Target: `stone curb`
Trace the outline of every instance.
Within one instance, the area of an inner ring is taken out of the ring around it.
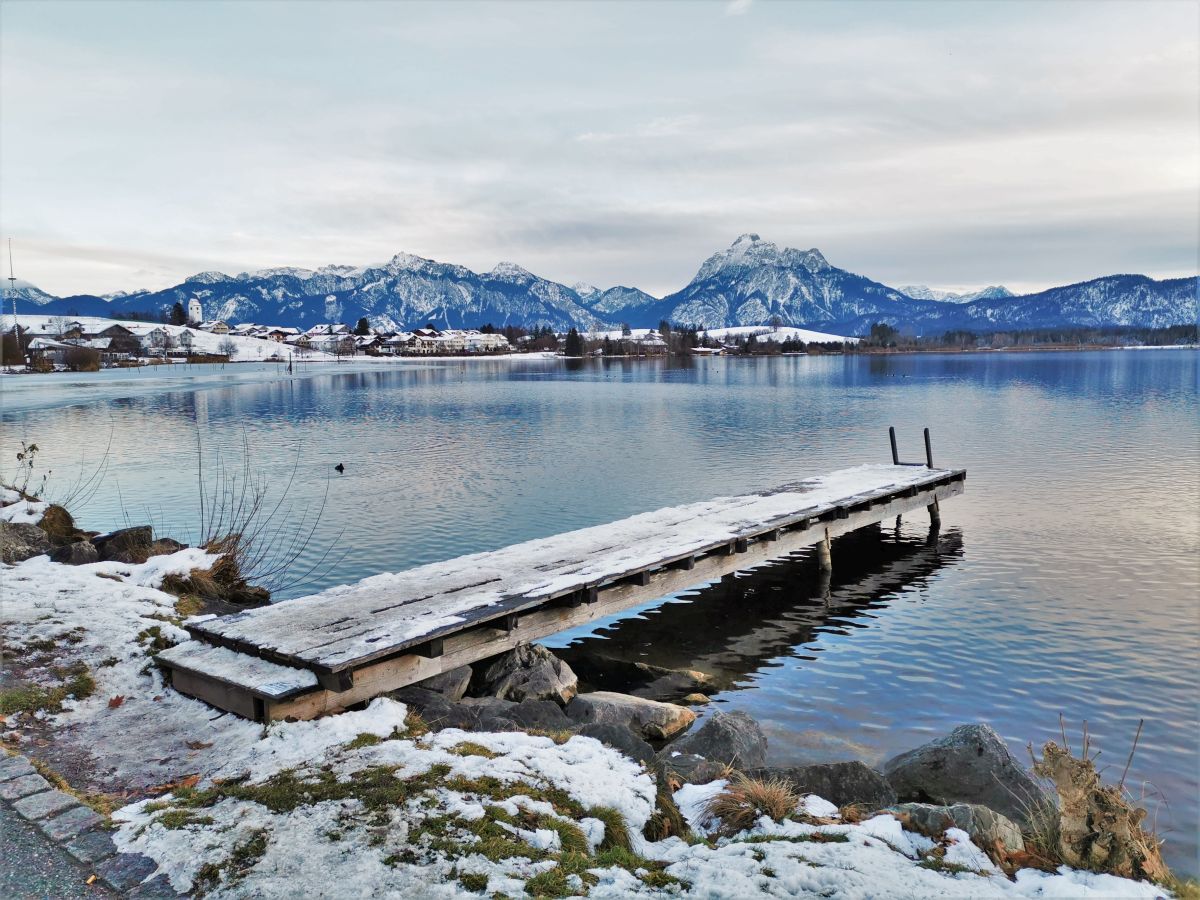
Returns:
[[[183,896],[171,889],[165,875],[143,882],[157,867],[153,860],[141,854],[119,852],[109,834],[103,827],[105,818],[80,802],[71,795],[53,788],[22,755],[0,755],[0,801],[40,830],[45,837],[85,866],[92,866],[97,877],[113,890],[130,897],[153,898],[171,898]]]

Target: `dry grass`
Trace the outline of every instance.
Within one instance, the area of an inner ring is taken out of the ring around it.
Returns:
[[[759,780],[738,773],[723,791],[713,797],[706,806],[704,812],[706,821],[720,820],[722,833],[730,835],[752,828],[763,815],[778,823],[795,811],[799,803],[799,797],[785,780],[777,778]]]

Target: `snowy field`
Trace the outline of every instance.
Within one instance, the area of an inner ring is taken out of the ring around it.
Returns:
[[[1024,869],[1011,881],[960,831],[950,830],[940,844],[905,830],[889,815],[845,823],[831,804],[811,795],[781,824],[765,819],[735,836],[717,836],[719,822],[705,820],[704,804],[723,784],[682,787],[674,796],[698,837],[648,841],[641,832],[654,810],[655,784],[641,765],[589,738],[443,731],[426,735],[400,702],[380,697],[363,710],[312,721],[261,726],[172,692],[149,657],[163,646],[186,639],[175,597],[157,589],[166,575],[209,566],[214,557],[190,548],[134,566],[110,561],[74,567],[52,563],[44,555],[0,570],[4,585],[2,641],[27,678],[80,662],[96,681],[90,697],[64,699],[61,712],[9,715],[3,736],[10,745],[85,761],[94,783],[111,792],[127,787],[137,799],[113,813],[117,845],[149,855],[178,890],[203,889],[218,897],[291,898],[302,884],[307,897],[444,897],[499,893],[515,897],[562,892],[602,897],[793,897],[1152,898],[1166,895],[1160,887],[1062,869],[1057,874]],[[36,503],[6,506],[4,516],[19,522],[40,514]]]

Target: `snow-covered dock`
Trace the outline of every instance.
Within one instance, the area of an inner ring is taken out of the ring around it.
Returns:
[[[925,506],[936,524],[938,503],[963,491],[966,471],[911,465],[872,465],[846,469],[754,494],[718,498],[634,516],[623,520],[364,580],[310,596],[188,625],[193,640],[162,652],[157,659],[172,670],[175,688],[220,708],[263,721],[288,717],[305,719],[345,707],[496,653],[816,544],[823,565],[830,565],[829,539]]]

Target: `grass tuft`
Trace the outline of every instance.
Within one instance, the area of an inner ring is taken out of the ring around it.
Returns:
[[[599,847],[600,851],[613,850],[631,851],[631,844],[627,824],[619,811],[612,807],[598,806],[588,810],[586,815],[602,822],[605,827],[604,835]]]
[[[796,810],[799,798],[786,781],[776,778],[763,780],[755,779],[739,774],[718,794],[709,801],[704,812],[707,821],[720,820],[722,833],[730,835],[752,828],[763,815],[777,822],[781,821]]]
[[[475,756],[493,759],[501,755],[476,742],[466,741],[451,747],[449,752],[455,755],[464,757]]]

